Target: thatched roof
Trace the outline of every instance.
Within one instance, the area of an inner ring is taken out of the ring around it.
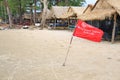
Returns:
[[[82,14],[85,9],[85,7],[80,7],[73,6],[69,7],[68,11],[61,16],[61,17],[66,18],[73,16],[76,16],[77,18],[77,16]]]
[[[31,14],[25,13],[24,12],[23,18],[26,19],[31,19]]]
[[[61,16],[65,13],[67,12],[69,7],[63,6],[52,6],[51,10],[52,18],[63,18]]]
[[[120,15],[120,0],[107,0],[108,3],[116,10],[119,15]]]
[[[70,7],[68,11],[68,12],[72,12],[72,13],[77,15],[77,16],[82,14],[85,9],[85,7]]]
[[[84,11],[82,12],[84,13],[88,13],[92,11],[93,5],[92,4],[88,4],[88,5]]]
[[[112,17],[110,16],[116,12],[114,9],[99,9],[97,10],[92,11],[89,13],[87,13],[79,16],[78,19],[85,20],[103,20],[107,17]]]
[[[96,9],[109,9],[113,8],[108,2],[108,0],[97,0],[97,1],[94,6],[93,9],[93,10]]]
[[[119,7],[120,1],[112,0],[98,0],[95,4],[91,12],[86,14],[81,15],[77,18],[79,19],[86,20],[101,20],[106,18],[107,17],[111,17],[114,13],[118,12],[119,15],[120,13],[120,5]]]

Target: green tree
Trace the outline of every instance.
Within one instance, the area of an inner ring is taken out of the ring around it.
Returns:
[[[68,0],[70,1],[66,0],[63,0],[59,1],[58,5],[63,6],[82,6],[85,2],[85,0]]]
[[[31,7],[30,6],[31,1],[33,5],[33,0],[9,0],[8,2],[10,6],[11,12],[13,16],[19,16],[19,19],[21,23],[23,13],[26,11],[26,7],[29,7],[27,6]]]
[[[40,0],[43,5],[43,11],[42,16],[41,25],[40,26],[42,30],[45,26],[46,18],[48,6],[48,1],[46,0]]]
[[[49,2],[48,6],[50,7],[54,5],[55,7],[55,5],[58,6],[82,6],[85,2],[85,0],[49,0]]]
[[[9,19],[9,24],[10,28],[14,27],[12,25],[12,16],[8,2],[8,0],[4,0],[5,5]]]
[[[42,9],[43,13],[47,14],[46,13],[46,8],[48,8],[49,6],[49,8],[54,5],[59,6],[82,6],[85,1],[86,0],[46,0],[45,5],[43,1],[45,0],[7,0],[8,5],[9,3],[9,8],[11,16],[12,18],[12,16],[16,16],[19,15],[19,18],[22,18],[22,16],[28,8],[29,6],[29,8],[33,6],[30,6],[31,3],[33,5],[34,3],[34,10],[37,11],[35,10],[39,8],[35,6],[38,6],[35,4],[37,1],[41,2],[41,4],[43,7],[42,6],[43,10]],[[2,6],[4,5],[1,6],[0,15],[2,15],[3,11],[2,10]],[[5,0],[0,0],[1,1],[7,1]],[[35,23],[35,18],[34,21]]]
[[[66,0],[48,0],[50,1],[44,0],[39,0],[42,2],[43,6],[43,11],[41,23],[41,28],[43,29],[45,25],[46,18],[47,10],[48,6],[49,8],[53,5],[62,6],[82,6],[85,1],[86,0],[68,0],[70,1]]]

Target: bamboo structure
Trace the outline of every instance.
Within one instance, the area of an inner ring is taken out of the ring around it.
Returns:
[[[114,43],[115,33],[116,29],[115,31],[116,27],[116,20],[117,16],[120,16],[120,4],[119,6],[120,2],[120,1],[112,0],[97,0],[97,1],[90,12],[86,13],[84,13],[76,18],[86,21],[89,20],[106,20],[104,19],[113,17],[114,14],[114,24],[112,32],[112,37],[111,42]]]
[[[117,14],[114,14],[114,24],[112,34],[112,38],[111,42],[114,43],[115,36],[116,24],[116,18]]]

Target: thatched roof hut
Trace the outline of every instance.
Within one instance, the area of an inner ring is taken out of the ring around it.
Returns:
[[[85,20],[102,20],[106,18],[107,17],[111,17],[114,13],[118,12],[116,13],[120,14],[120,5],[119,7],[120,1],[112,0],[98,0],[95,4],[91,12],[89,12],[89,13],[78,16],[78,19]]]
[[[83,14],[86,13],[88,13],[92,11],[93,5],[92,4],[88,4],[88,5],[84,11],[83,10]]]
[[[62,15],[67,12],[69,7],[65,6],[52,6],[51,10],[52,18],[59,18],[57,19],[62,18]]]
[[[77,16],[82,14],[85,9],[85,7],[80,7],[73,6],[69,7],[67,12],[62,15],[61,17],[65,18],[72,17],[72,16],[77,17]]]
[[[91,13],[88,13],[78,16],[78,19],[85,20],[103,20],[107,17],[111,17],[113,13],[114,14],[116,11],[113,9],[98,9],[100,10],[96,10],[89,12]]]
[[[116,25],[116,19],[118,14],[120,17],[120,0],[116,1],[117,0],[97,0],[97,1],[94,6],[91,12],[89,13],[78,16],[78,19],[85,20],[103,20],[107,17],[113,17],[114,14],[114,24],[112,32],[112,40],[111,38],[112,44],[114,42]]]
[[[120,0],[115,1],[117,0],[108,0],[107,2],[116,10],[119,15],[120,15]]]
[[[74,13],[72,14],[77,16],[82,14],[85,9],[85,7],[70,7],[68,10],[68,12]],[[71,16],[72,16],[72,15],[71,14]]]
[[[76,15],[77,16],[81,14],[82,14],[85,9],[85,7],[76,7],[70,6],[72,7],[64,6],[52,6],[50,10],[48,10],[47,15],[47,19],[54,18],[60,19],[67,18],[71,16],[75,16]]]

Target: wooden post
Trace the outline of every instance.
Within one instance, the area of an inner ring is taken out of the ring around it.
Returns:
[[[91,25],[93,24],[92,21],[93,20],[90,21]]]
[[[54,27],[55,30],[56,26],[57,22],[56,24],[57,20],[55,17],[55,21],[54,24],[55,22]]]
[[[66,63],[68,56],[70,49],[72,43],[73,37],[72,35],[70,42],[67,52],[64,63],[63,64],[64,67],[66,64]]]
[[[70,22],[70,18],[66,18],[68,19],[68,30],[69,28]]]
[[[34,5],[35,3],[34,8],[34,25],[36,22],[36,4],[37,6],[36,2],[38,1],[34,0]]]
[[[12,17],[8,3],[8,0],[3,0],[5,1],[5,5],[9,19],[9,25],[11,29],[13,26],[12,21]]]
[[[112,32],[112,38],[111,42],[114,43],[115,36],[116,24],[116,20],[117,14],[115,12],[114,17],[114,24]]]

